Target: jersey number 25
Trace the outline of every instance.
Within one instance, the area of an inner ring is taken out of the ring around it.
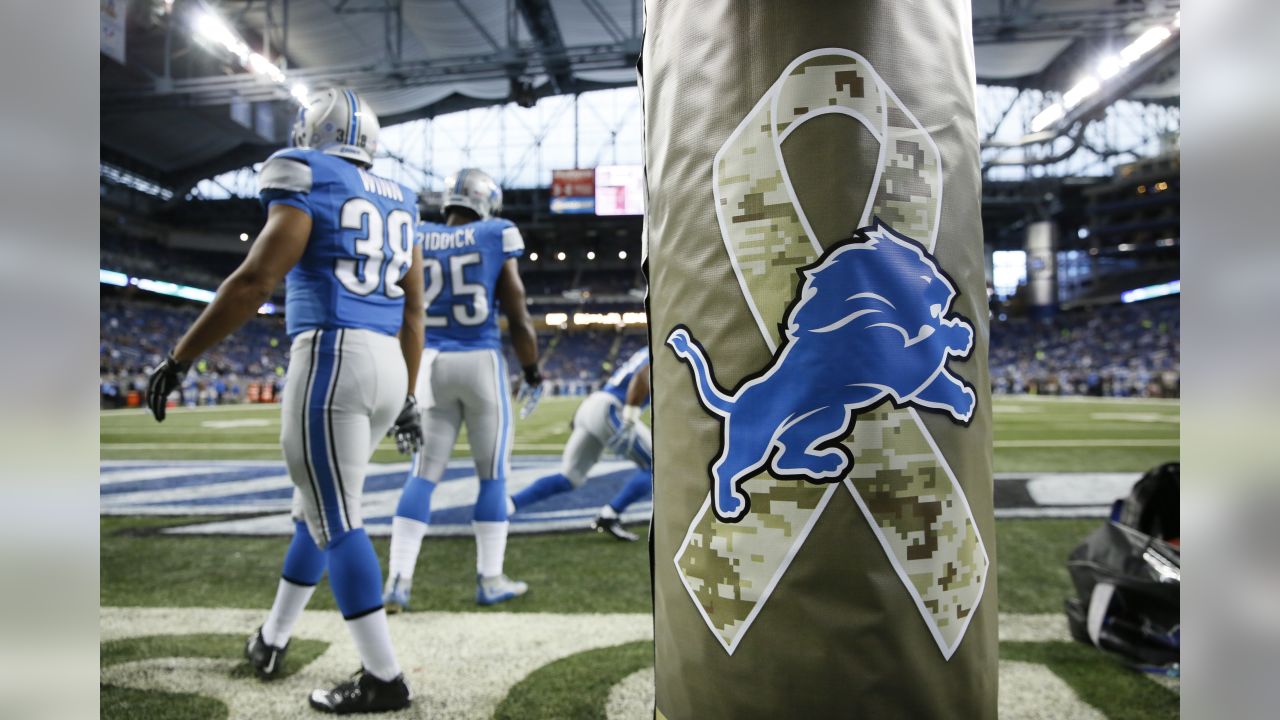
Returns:
[[[483,324],[489,317],[488,296],[485,285],[466,281],[466,269],[470,266],[480,265],[482,258],[478,251],[447,257],[449,272],[448,282],[452,290],[451,295],[455,299],[470,295],[470,304],[454,302],[451,308],[452,319],[462,326],[471,327]],[[447,327],[450,318],[430,315],[430,309],[445,288],[446,279],[442,260],[435,257],[426,257],[423,262],[426,277],[425,300],[428,310],[425,322],[426,327]]]

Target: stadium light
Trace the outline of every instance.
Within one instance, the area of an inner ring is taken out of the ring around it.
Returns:
[[[244,242],[248,241],[249,237],[250,236],[246,233],[241,232],[239,236],[240,242]]]
[[[251,72],[284,87],[287,83],[287,79],[280,67],[261,54],[253,51],[225,22],[212,11],[205,11],[196,16],[193,26],[196,36],[208,42],[216,44],[237,57],[240,64]],[[298,82],[288,87],[290,95],[300,104],[305,102],[310,91],[305,84]]]
[[[1058,103],[1054,103],[1034,117],[1030,125],[1032,132],[1039,132],[1045,129],[1065,116],[1065,111],[1062,105]]]
[[[647,325],[647,315],[642,312],[611,312],[607,313],[585,312],[579,312],[573,314],[573,325],[578,326],[585,326],[602,325],[619,327],[629,325]],[[548,314],[548,321],[552,315]]]
[[[105,163],[100,163],[100,176],[112,182],[120,184],[167,201],[173,197],[173,192],[153,182],[122,169]]]
[[[1172,33],[1167,27],[1157,26],[1146,31],[1121,51],[1120,56],[1122,61],[1126,66],[1131,64],[1157,47],[1170,37]]]
[[[1095,75],[1086,76],[1064,94],[1062,102],[1050,105],[1034,117],[1030,125],[1032,132],[1043,131],[1063,119],[1067,111],[1075,108],[1087,98],[1100,90],[1103,82],[1109,81],[1141,58],[1160,46],[1173,35],[1174,30],[1161,24],[1147,30],[1120,51],[1118,55],[1107,55],[1098,62]],[[1175,29],[1180,28],[1180,10],[1175,16],[1171,26]]]
[[[205,303],[211,302],[215,296],[215,291],[177,284],[173,282],[128,276],[124,273],[100,268],[100,283],[119,287],[134,286],[140,290],[157,294]],[[261,305],[258,309],[258,314],[275,314],[277,309],[273,303],[268,302]]]
[[[1091,76],[1084,79],[1079,82],[1064,94],[1063,99],[1066,109],[1071,109],[1080,104],[1080,102],[1097,91],[1101,86],[1097,78]]]
[[[558,326],[566,324],[568,321],[568,317],[567,313],[559,312],[547,313],[545,316],[545,321],[548,326]]]
[[[594,260],[596,256],[595,252],[593,251],[588,251],[587,256],[586,256],[588,260]]]
[[[1175,280],[1170,282],[1138,288],[1121,293],[1121,302],[1127,304],[1180,293],[1180,280]]]
[[[247,44],[236,35],[224,22],[211,11],[206,11],[196,17],[194,25],[196,33],[200,38],[217,44],[238,57],[242,64],[247,64],[251,52]]]
[[[562,261],[566,260],[566,254],[563,252],[558,252],[556,258],[557,256],[557,260]]]
[[[1108,55],[1101,60],[1097,67],[1097,73],[1101,80],[1108,80],[1117,75],[1123,70],[1124,65],[1118,55]]]
[[[618,252],[618,258],[624,260],[627,258],[627,252],[624,250]]]
[[[100,269],[100,283],[113,286],[124,287],[128,285],[128,276],[123,273],[104,269]]]
[[[536,262],[539,258],[539,254],[536,252],[532,252],[529,257],[530,260]]]

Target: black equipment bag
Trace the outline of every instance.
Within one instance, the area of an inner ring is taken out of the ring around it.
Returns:
[[[1178,463],[1169,463],[1150,470],[1135,485],[1128,499],[1119,501],[1110,521],[1087,536],[1068,558],[1068,568],[1078,597],[1066,599],[1065,609],[1073,638],[1114,654],[1125,663],[1139,670],[1176,676],[1178,672],[1180,629],[1179,595],[1180,587],[1180,553],[1178,547]]]

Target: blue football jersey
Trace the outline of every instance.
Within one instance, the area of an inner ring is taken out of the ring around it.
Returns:
[[[602,390],[613,395],[625,404],[628,390],[632,379],[637,373],[647,371],[650,361],[648,347],[638,350],[632,354],[624,364],[617,368],[605,384]],[[649,404],[650,398],[646,397],[640,407],[645,407]]]
[[[420,223],[418,232],[424,255],[426,318],[426,347],[446,352],[501,348],[496,288],[501,268],[507,259],[520,257],[525,247],[520,232],[510,221],[495,218],[454,226],[432,223]]]
[[[290,148],[271,155],[259,173],[259,196],[265,208],[282,203],[305,211],[312,218],[312,230],[302,258],[286,277],[286,332],[291,336],[313,329],[362,328],[390,335],[397,334],[403,319],[404,290],[397,284],[411,266],[417,236],[414,230],[418,219],[416,194],[405,186],[377,176],[351,162],[310,148]]]

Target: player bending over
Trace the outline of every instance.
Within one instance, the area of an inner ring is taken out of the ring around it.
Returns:
[[[606,532],[620,540],[635,541],[638,537],[621,526],[620,515],[628,505],[652,493],[652,440],[650,430],[639,419],[650,399],[649,354],[647,347],[634,353],[625,364],[616,370],[601,390],[591,394],[581,403],[574,416],[572,433],[563,452],[561,472],[540,478],[511,498],[510,512],[514,513],[539,500],[580,487],[606,447],[618,455],[632,460],[639,467],[615,497],[601,508],[591,527],[600,532]]]
[[[389,612],[407,609],[415,565],[429,521],[431,497],[445,471],[461,426],[465,424],[480,486],[473,516],[477,562],[477,604],[492,605],[527,593],[527,584],[506,578],[503,567],[508,529],[506,485],[513,434],[510,394],[497,317],[499,307],[506,314],[512,343],[524,373],[525,390],[541,391],[536,335],[527,311],[524,287],[516,263],[524,248],[522,236],[512,222],[492,216],[501,209],[502,191],[491,177],[476,169],[465,169],[447,179],[443,207],[446,223],[422,223],[427,305],[427,345],[416,388],[425,408],[425,445],[416,456],[393,518],[389,570],[383,600]]]
[[[406,187],[368,173],[380,126],[368,104],[351,90],[330,89],[315,94],[297,116],[290,148],[271,155],[259,173],[260,199],[268,211],[267,222],[240,267],[221,285],[215,298],[151,376],[147,401],[157,420],[164,420],[166,400],[197,357],[253,317],[283,277],[286,282],[286,322],[292,342],[282,409],[281,443],[294,489],[295,533],[287,552],[274,604],[264,624],[249,639],[245,652],[261,678],[280,675],[292,629],[327,567],[331,586],[361,659],[361,671],[330,690],[313,690],[310,706],[327,713],[380,712],[409,707],[412,698],[393,650],[382,600],[379,561],[362,525],[361,496],[368,463],[381,438],[393,430],[402,452],[417,448],[422,439],[419,414],[407,380],[417,372],[422,351],[424,294],[421,251],[414,231],[417,218],[416,195]]]

